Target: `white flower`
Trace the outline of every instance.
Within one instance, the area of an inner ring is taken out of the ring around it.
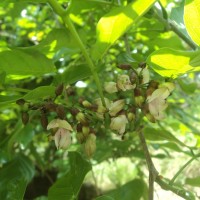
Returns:
[[[112,103],[111,104],[110,108],[109,109],[109,114],[112,116],[114,116],[120,111],[124,108],[125,102],[123,99],[122,100],[118,100]]]
[[[120,115],[116,117],[111,119],[111,122],[110,127],[112,130],[116,130],[119,134],[123,134],[125,131],[126,127],[126,123],[128,123],[128,121],[125,115]]]
[[[105,82],[104,87],[105,91],[109,93],[114,93],[118,91],[117,86],[118,85],[114,82]]]
[[[149,71],[147,68],[138,68],[137,70],[138,74],[142,76],[142,84],[144,84],[148,83],[150,78]]]
[[[68,148],[71,143],[71,135],[69,130],[63,128],[59,128],[55,134],[54,138],[56,147],[58,148],[56,149],[64,149]]]
[[[54,136],[55,144],[57,148],[58,149],[66,149],[71,143],[71,136],[70,131],[74,131],[73,130],[70,124],[65,120],[57,119],[52,120],[49,124],[48,123],[47,130],[57,128],[57,130]]]
[[[119,75],[117,81],[117,87],[123,91],[130,90],[130,89],[134,89],[136,87],[135,83],[134,85],[131,84],[130,79],[128,75]]]
[[[172,83],[165,83],[164,85],[154,91],[151,95],[147,97],[147,101],[150,114],[157,120],[161,120],[165,117],[164,112],[168,105],[166,101],[166,99],[170,94],[171,92],[174,88],[174,84]]]
[[[63,128],[67,130],[73,131],[73,130],[70,124],[65,120],[57,119],[52,120],[49,124],[48,123],[47,130],[54,128]]]

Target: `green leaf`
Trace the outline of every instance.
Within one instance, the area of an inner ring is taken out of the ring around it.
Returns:
[[[140,200],[143,195],[145,189],[145,185],[143,181],[139,179],[135,179],[135,180],[129,182],[125,184],[119,188],[116,189],[106,194],[106,195],[112,199],[117,200],[135,200]]]
[[[179,51],[168,48],[163,48],[156,51],[149,55],[146,62],[147,62],[150,67],[156,72],[162,76],[165,77],[177,78],[179,76],[183,75],[183,74],[195,71],[200,71],[200,51],[193,52]]]
[[[48,199],[51,200],[61,200],[65,199],[69,200],[76,199],[82,183],[86,174],[91,170],[91,165],[85,160],[81,157],[79,153],[75,152],[69,152],[70,168],[70,169],[67,174],[63,177],[57,180],[55,184],[49,189],[48,195]]]
[[[200,0],[185,0],[184,15],[184,20],[186,28],[189,34],[193,40],[196,44],[200,45]]]
[[[144,130],[144,134],[146,139],[153,141],[165,141],[174,142],[182,146],[189,147],[183,143],[179,140],[172,134],[168,131],[163,129],[157,129],[149,127],[145,127]]]
[[[114,198],[104,195],[102,196],[101,196],[95,199],[96,200],[116,200]]]
[[[2,0],[1,4],[2,3],[18,3],[25,2],[38,3],[45,3],[48,1],[46,0]]]
[[[108,50],[111,45],[130,28],[132,24],[136,22],[150,7],[155,1],[156,0],[136,0],[138,1],[134,1],[126,6],[117,8],[114,9],[100,19],[97,25],[97,40],[92,50],[92,57],[95,61],[102,57],[104,53]]]
[[[77,45],[76,42],[70,33],[65,29],[54,29],[46,36],[47,37],[43,40],[37,45],[31,47],[25,48],[27,49],[31,49],[36,50],[42,53],[43,54],[47,55],[48,58],[52,58],[58,50],[62,50],[63,52],[65,49],[65,53],[72,54],[72,53],[76,53],[80,51],[78,47],[77,49]]]
[[[178,82],[181,88],[185,93],[190,94],[194,93],[197,88],[197,84],[195,82],[191,83],[188,83],[188,80],[187,82],[182,79],[178,79]]]
[[[83,79],[88,77],[92,74],[91,71],[90,67],[86,64],[77,64],[79,65],[74,65],[68,66],[64,73],[60,76],[62,77],[62,81],[63,83],[70,84]],[[97,69],[98,73],[102,68],[101,66],[98,66]]]
[[[34,169],[32,164],[30,160],[24,156],[20,155],[16,156],[11,162],[8,163],[1,169],[0,174],[0,199],[6,199],[19,200],[23,199],[24,194],[26,187],[28,183],[32,178],[34,174]]]
[[[15,75],[24,75],[28,76],[33,75],[37,76],[46,74],[47,73],[51,73],[55,71],[54,66],[51,60],[47,58],[43,55],[36,51],[32,51],[30,50],[28,51],[24,50],[14,49],[12,50],[11,50],[0,52],[0,58],[1,56],[0,63],[0,70],[4,71],[6,74]]]
[[[23,99],[28,100],[37,100],[43,98],[47,98],[55,96],[55,87],[53,86],[40,86],[42,87],[37,87],[37,88],[29,92],[25,95],[24,94]]]
[[[190,185],[194,187],[200,187],[200,176],[193,178],[186,178],[185,183],[186,184]]]

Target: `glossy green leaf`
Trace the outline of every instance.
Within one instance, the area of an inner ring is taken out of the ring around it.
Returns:
[[[16,157],[12,160],[12,161],[8,163],[1,169],[0,174],[0,199],[6,199],[19,200],[23,199],[24,194],[26,187],[28,183],[32,178],[34,174],[34,169],[32,164],[30,160],[24,156],[20,155]]]
[[[153,70],[159,74],[164,77],[168,77],[175,78],[186,73],[187,73],[195,71],[200,71],[200,51],[193,52],[179,51],[168,48],[163,48],[156,51],[149,55],[146,62],[147,62],[150,67],[152,67]]]
[[[32,51],[30,50],[28,51],[24,50],[14,49],[12,50],[0,52],[0,58],[1,56],[0,63],[0,70],[5,72],[6,74],[13,75],[26,75],[24,76],[33,75],[37,75],[35,76],[43,75],[47,73],[51,73],[55,71],[53,63],[50,59],[47,58],[43,55],[36,51]]]
[[[196,187],[200,187],[200,176],[193,178],[186,178],[185,183],[186,184]]]
[[[80,51],[78,47],[77,46],[76,42],[70,33],[65,29],[53,29],[46,37],[46,38],[42,40],[39,44],[31,47],[26,48],[36,50],[46,55],[50,58],[52,58],[58,50],[64,50],[69,54],[76,53]]]
[[[96,200],[115,200],[115,199],[109,196],[104,195],[102,196],[101,196],[95,199]]]
[[[184,20],[186,28],[189,34],[193,40],[196,44],[200,45],[200,0],[185,0],[184,15]]]
[[[2,3],[19,3],[24,2],[37,3],[45,3],[48,1],[46,0],[2,0],[1,4]]]
[[[86,174],[91,170],[91,165],[87,161],[83,159],[79,153],[75,152],[69,152],[69,155],[70,169],[67,174],[63,177],[57,180],[55,184],[49,189],[48,195],[48,199],[51,200],[61,200],[65,199],[69,200],[76,199],[82,183]]]
[[[156,0],[136,0],[138,1],[134,1],[126,6],[117,8],[114,9],[100,19],[97,25],[97,40],[92,50],[92,57],[95,61],[96,60],[102,57],[103,55],[114,42],[121,36],[130,28],[133,23],[137,22],[142,15],[146,12],[155,1]]]
[[[22,97],[26,100],[37,100],[43,98],[47,98],[55,96],[55,87],[53,86],[40,86],[42,87],[37,87],[37,88],[29,92],[25,95]]]
[[[115,200],[133,200],[140,200],[143,195],[145,189],[145,185],[143,181],[139,179],[135,179],[135,180],[129,182],[125,184],[119,188],[116,189],[112,191],[107,193],[106,196],[113,198]]]

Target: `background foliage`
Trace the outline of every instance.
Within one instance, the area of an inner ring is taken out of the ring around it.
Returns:
[[[123,141],[120,136],[103,126],[101,121],[92,118],[93,122],[92,127],[95,131],[97,137],[96,152],[92,158],[88,159],[84,153],[83,146],[77,142],[76,133],[72,133],[72,143],[68,150],[57,150],[53,141],[49,141],[50,131],[46,131],[41,125],[42,105],[55,97],[55,89],[62,82],[65,86],[63,94],[54,101],[65,107],[67,120],[72,123],[74,115],[69,112],[72,107],[82,109],[80,103],[82,98],[92,102],[99,97],[99,89],[90,61],[94,63],[94,69],[98,74],[102,86],[109,81],[115,81],[118,74],[129,74],[117,67],[121,64],[130,64],[135,70],[140,62],[147,62],[150,72],[151,79],[161,82],[170,81],[176,83],[176,89],[168,100],[167,118],[157,123],[151,123],[146,118],[142,119],[144,125],[144,134],[154,162],[165,182],[172,192],[182,191],[186,195],[185,199],[198,199],[200,182],[199,158],[200,136],[199,116],[200,56],[199,52],[200,38],[200,0],[177,1],[165,0],[158,1],[150,0],[138,1],[124,0],[73,0],[69,1],[25,0],[2,0],[0,4],[0,148],[0,199],[16,200],[25,199],[29,200],[62,199],[135,200],[148,199],[148,172],[146,168],[145,158],[136,129],[129,127]],[[24,125],[21,120],[21,115],[28,110],[30,115],[29,123]],[[124,92],[119,95],[130,102],[132,97],[130,93]],[[27,101],[26,105],[22,107],[16,104],[17,100],[22,98]],[[120,98],[114,94],[103,93],[107,98],[114,99]],[[70,23],[73,23],[82,43],[77,38]],[[55,113],[50,113],[48,117],[49,121],[56,117]],[[61,7],[54,6],[53,2],[57,2]],[[165,198],[159,191],[160,199]],[[67,9],[66,14],[61,8]],[[177,197],[165,197],[169,199]],[[160,191],[158,186],[155,190]]]

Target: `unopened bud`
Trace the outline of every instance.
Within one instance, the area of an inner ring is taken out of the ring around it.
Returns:
[[[68,147],[71,143],[71,135],[69,131],[63,128],[59,128],[57,132],[56,132],[54,137],[55,141],[55,146],[56,144],[57,149],[64,149],[68,148]]]
[[[141,107],[145,100],[143,96],[142,97],[142,93],[140,89],[136,88],[134,91],[135,100],[135,104],[140,107]]]
[[[46,131],[48,123],[48,119],[45,113],[42,112],[41,117],[41,124],[42,126]]]
[[[74,88],[69,86],[66,90],[67,95],[70,96],[75,96],[76,92],[75,92]]]
[[[25,126],[27,124],[29,120],[29,116],[28,112],[22,112],[21,119],[22,117],[22,122]]]
[[[85,138],[87,138],[88,134],[89,136],[90,128],[87,126],[83,126],[82,128],[82,132]]]
[[[85,143],[84,148],[86,155],[90,158],[91,158],[96,150],[96,136],[94,134],[90,134],[87,139]]]
[[[88,122],[85,116],[82,112],[79,112],[76,116],[77,121],[78,121],[83,124],[88,124]]]
[[[129,77],[130,77],[130,80],[132,84],[135,84],[138,78],[137,74],[133,71],[132,71]]]
[[[130,122],[135,120],[136,117],[134,113],[128,113],[127,115],[128,119]]]
[[[56,111],[57,115],[60,119],[64,119],[66,114],[64,107],[62,105],[58,105],[56,108]]]
[[[22,106],[25,104],[25,100],[23,99],[19,99],[15,102],[19,105]]]
[[[119,64],[117,67],[123,70],[127,70],[131,69],[131,65],[129,64]]]
[[[154,117],[152,117],[154,116],[149,113],[145,113],[147,114],[145,115],[148,120],[153,123],[157,122],[156,121]]]
[[[83,102],[82,100],[82,105],[86,108],[91,108],[92,106],[92,105],[89,101],[85,100]]]
[[[85,140],[85,138],[82,132],[78,132],[76,133],[76,137],[78,141],[78,142],[82,144]]]
[[[63,83],[59,85],[56,87],[55,93],[57,97],[58,96],[62,94],[64,86]]]

